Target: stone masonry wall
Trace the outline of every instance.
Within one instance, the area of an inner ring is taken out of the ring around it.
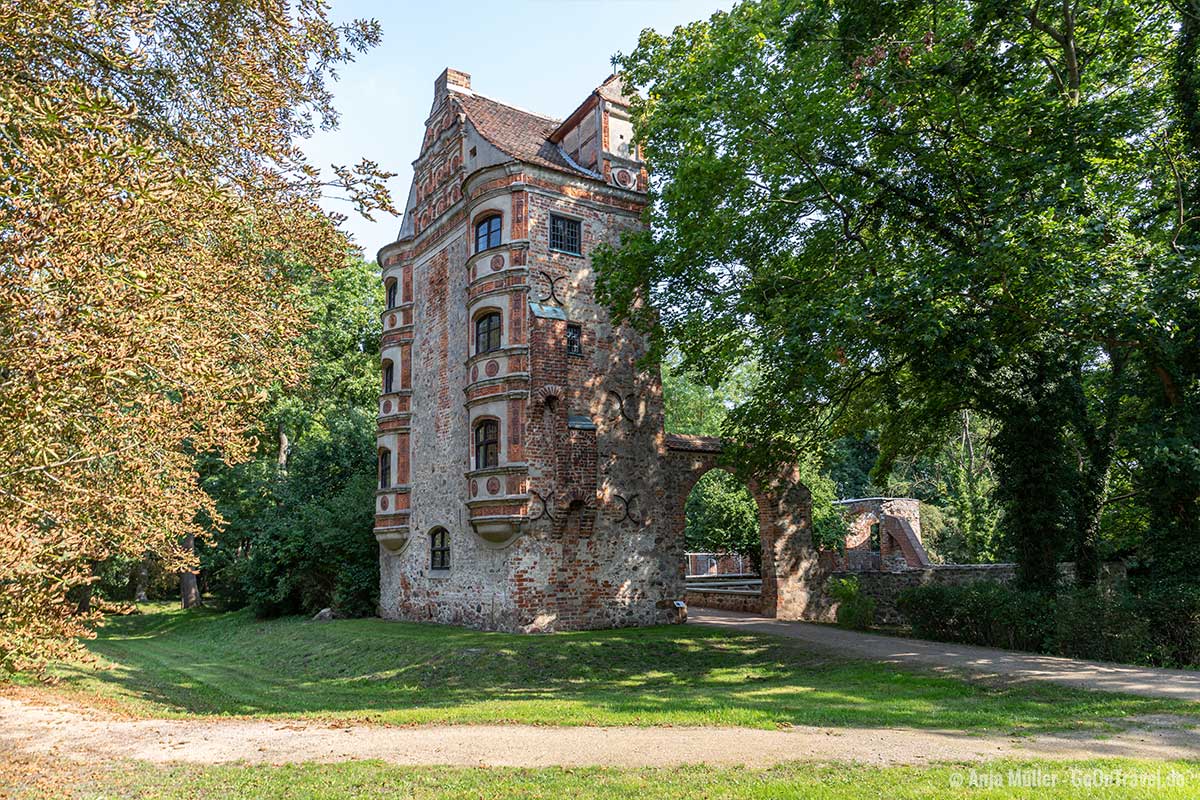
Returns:
[[[739,595],[690,590],[686,593],[686,602],[689,608],[704,608],[760,614],[762,613],[762,599],[760,595]]]
[[[897,607],[898,596],[907,588],[932,584],[949,585],[963,585],[980,581],[993,581],[1006,584],[1015,580],[1016,565],[1011,563],[994,564],[947,564],[900,571],[835,571],[828,574],[827,580],[850,577],[857,577],[863,593],[876,600],[875,623],[879,625],[900,625],[907,624]],[[1124,575],[1124,567],[1119,564],[1104,565],[1104,580],[1120,580]],[[1074,576],[1074,565],[1070,563],[1059,564],[1060,576],[1069,582]],[[832,620],[834,607],[831,603],[824,618]]]

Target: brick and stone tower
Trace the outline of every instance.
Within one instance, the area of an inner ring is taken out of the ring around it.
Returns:
[[[384,320],[378,438],[380,486],[376,502],[376,537],[381,545],[381,615],[390,618],[427,620],[503,630],[542,631],[663,623],[676,620],[682,586],[682,538],[661,508],[667,485],[659,373],[637,366],[645,344],[632,330],[614,325],[594,297],[593,248],[640,224],[647,178],[632,139],[628,99],[615,75],[596,89],[562,122],[474,94],[467,74],[448,68],[438,78],[399,238],[377,255],[388,297]]]

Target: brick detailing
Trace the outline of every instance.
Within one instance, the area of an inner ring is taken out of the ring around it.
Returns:
[[[596,168],[609,172],[614,124],[623,143],[628,142],[628,102],[613,79],[595,91],[589,111],[564,124],[464,92],[470,76],[449,69],[439,78],[419,157],[414,164],[413,206],[406,213],[399,239],[378,254],[385,279],[400,280],[402,303],[388,314],[384,340],[399,363],[400,389],[380,401],[396,403],[379,421],[379,444],[397,454],[386,512],[377,507],[382,616],[514,631],[551,631],[678,622],[684,591],[683,505],[689,489],[704,471],[717,465],[719,446],[692,447],[663,435],[662,391],[658,368],[641,366],[647,343],[634,330],[614,324],[596,297],[591,254],[598,243],[619,244],[621,232],[639,228],[646,195],[607,183],[569,163],[550,136],[570,138],[579,152],[601,146]],[[764,550],[764,600],[776,616],[804,614],[814,557],[809,536],[807,492],[789,471],[756,492]],[[498,308],[506,318],[500,350],[472,355],[471,316],[486,308]],[[497,419],[501,436],[498,463],[477,468],[473,460],[473,425],[483,418]],[[549,215],[560,214],[581,221],[581,256],[549,250]],[[496,212],[507,220],[502,246],[476,256],[469,221]],[[451,569],[430,571],[428,533],[445,527],[451,551]],[[581,352],[567,353],[567,325],[579,325]],[[644,172],[623,146],[619,167]]]

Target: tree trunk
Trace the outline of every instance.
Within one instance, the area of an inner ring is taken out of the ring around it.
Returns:
[[[277,464],[280,471],[286,470],[289,450],[289,439],[283,425],[281,423],[278,428],[278,449]]]
[[[201,598],[199,589],[197,572],[185,570],[180,573],[180,581],[181,603],[182,608],[187,609],[201,605]],[[195,535],[188,535],[184,542],[184,548],[191,553],[195,554]]]
[[[148,602],[149,570],[149,555],[144,555],[135,568],[134,589],[134,601],[140,603]]]

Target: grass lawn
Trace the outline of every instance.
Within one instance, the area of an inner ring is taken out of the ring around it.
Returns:
[[[1105,727],[1109,719],[1148,713],[1200,713],[1200,704],[1087,692],[1046,685],[990,686],[868,662],[831,659],[786,639],[688,625],[532,636],[474,632],[457,628],[366,619],[319,623],[299,618],[260,621],[245,612],[225,613],[151,606],[141,615],[110,618],[90,647],[107,669],[68,665],[57,668],[63,690],[144,716],[221,715],[336,717],[394,724],[445,723],[527,723],[549,725],[730,725],[768,728],[787,724],[940,728],[1001,732]]]
[[[1110,760],[1085,762],[1026,761],[928,767],[880,767],[791,764],[768,769],[692,767],[635,770],[396,767],[369,761],[291,766],[154,767],[147,765],[119,765],[80,779],[71,795],[60,781],[45,794],[32,783],[16,795],[19,800],[47,798],[143,798],[147,800],[189,800],[236,797],[242,800],[330,800],[408,798],[415,800],[458,798],[534,798],[586,800],[678,800],[700,797],[716,800],[741,798],[827,800],[860,800],[961,797],[991,800],[1026,798],[1053,800],[1068,798],[1191,799],[1200,794],[1200,762],[1148,762]]]

